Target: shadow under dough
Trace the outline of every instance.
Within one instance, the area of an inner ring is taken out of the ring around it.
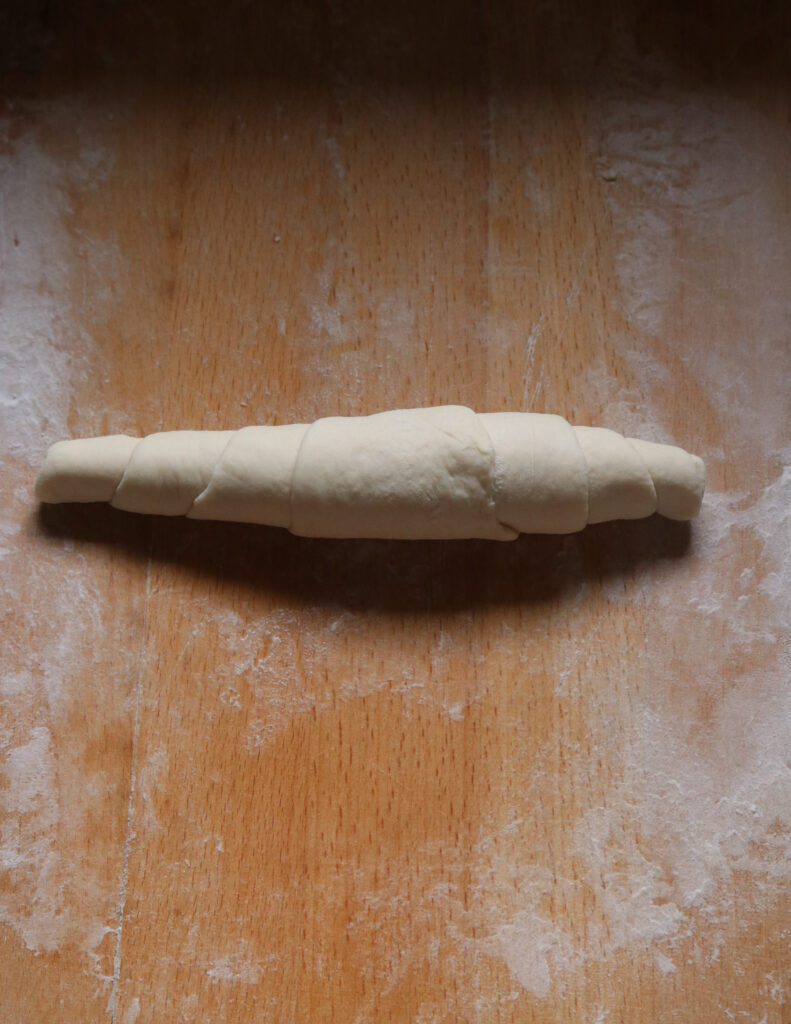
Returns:
[[[440,541],[334,540],[295,537],[283,529],[244,524],[138,515],[122,512],[103,504],[40,505],[36,525],[40,534],[53,539],[69,539],[85,549],[98,545],[119,550],[133,560],[169,566],[188,576],[227,582],[286,601],[345,608],[428,614],[492,606],[555,602],[574,594],[582,584],[595,584],[618,578],[628,581],[651,564],[683,559],[691,547],[690,523],[678,523],[656,516],[636,521],[621,521],[592,526],[570,536],[522,535],[512,543],[480,540]]]

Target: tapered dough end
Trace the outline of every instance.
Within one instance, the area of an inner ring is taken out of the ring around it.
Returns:
[[[706,477],[705,465],[702,459],[678,447],[628,438],[630,444],[642,458],[653,480],[657,498],[657,512],[665,517],[679,521],[686,521],[694,518],[699,514],[705,489]]]
[[[38,500],[45,503],[110,501],[139,439],[121,435],[112,435],[103,437],[61,441],[51,445],[36,481],[35,493]]]

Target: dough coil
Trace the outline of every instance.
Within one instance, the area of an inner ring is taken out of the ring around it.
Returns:
[[[572,426],[560,416],[526,413],[476,413],[461,405],[422,409],[389,411],[365,417],[330,417],[308,424],[245,427],[235,431],[172,431],[136,438],[121,435],[59,442],[50,447],[36,483],[36,494],[42,502],[107,502],[126,511],[238,521],[284,527],[302,536],[450,539],[474,537],[509,541],[522,532],[559,534],[580,531],[587,523],[646,517],[656,512],[679,521],[698,515],[705,485],[703,460],[676,447],[632,439],[602,428]]]

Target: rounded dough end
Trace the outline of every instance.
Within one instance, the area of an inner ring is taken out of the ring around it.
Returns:
[[[628,438],[628,442],[643,459],[654,482],[657,496],[657,512],[668,518],[679,521],[688,521],[699,514],[705,489],[706,477],[705,464],[701,458],[675,446]]]
[[[51,445],[36,481],[35,493],[38,500],[45,503],[110,501],[139,439],[120,434],[102,437],[61,441]]]

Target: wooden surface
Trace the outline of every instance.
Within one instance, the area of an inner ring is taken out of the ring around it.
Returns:
[[[574,1022],[791,1022],[791,804],[789,370],[791,251],[791,40],[786,4],[512,3],[189,3],[89,4],[6,4],[0,19],[2,50],[0,430],[3,436],[0,841],[0,1016],[3,1022]],[[136,517],[102,507],[36,508],[31,487],[46,444],[61,437],[178,428],[222,428],[444,402],[549,412],[684,446],[706,457],[710,484],[702,516],[691,528],[658,519],[596,527],[570,538],[520,538],[515,544],[322,542],[255,527]]]

